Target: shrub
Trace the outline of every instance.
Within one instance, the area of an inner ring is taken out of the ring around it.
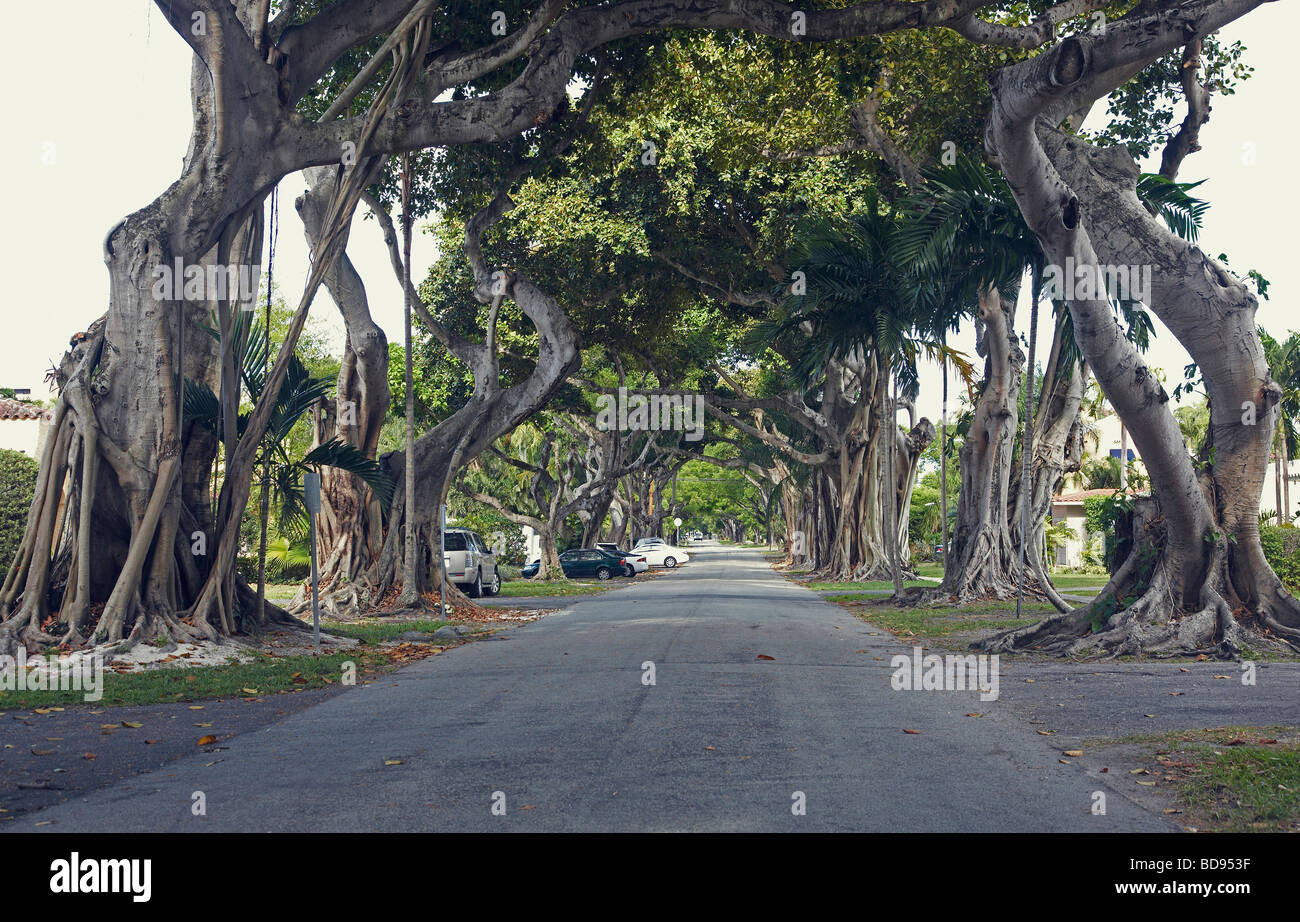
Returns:
[[[1300,589],[1300,530],[1293,527],[1270,525],[1261,525],[1260,530],[1260,539],[1267,560],[1279,577],[1292,590]]]
[[[6,577],[10,566],[24,535],[27,516],[33,500],[39,464],[21,452],[0,448],[0,580]]]

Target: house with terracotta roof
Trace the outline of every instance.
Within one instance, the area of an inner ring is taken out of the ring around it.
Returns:
[[[1072,568],[1082,566],[1084,552],[1092,543],[1099,552],[1102,535],[1089,535],[1086,526],[1085,500],[1094,496],[1110,496],[1116,491],[1112,488],[1086,489],[1081,471],[1066,476],[1059,494],[1053,500],[1051,511],[1052,523],[1066,523],[1078,537],[1068,539],[1056,547],[1051,563],[1058,567]],[[1126,438],[1121,420],[1114,411],[1108,409],[1105,414],[1087,424],[1084,439],[1083,462],[1109,457],[1125,459],[1134,465],[1133,469],[1145,474],[1145,470],[1131,438]]]
[[[1053,500],[1051,512],[1052,523],[1064,523],[1072,529],[1077,537],[1067,539],[1056,547],[1052,564],[1059,567],[1075,568],[1083,565],[1083,554],[1090,544],[1095,544],[1094,550],[1100,551],[1102,536],[1090,534],[1087,529],[1085,501],[1091,497],[1105,497],[1113,495],[1116,491],[1110,487],[1098,489],[1080,490],[1058,494]]]
[[[39,459],[47,436],[51,415],[49,411],[33,403],[9,397],[0,397],[0,448],[18,451],[34,459]]]

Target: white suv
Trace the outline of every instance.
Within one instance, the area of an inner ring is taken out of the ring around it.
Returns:
[[[478,534],[468,529],[446,529],[444,562],[447,580],[455,583],[475,598],[485,595],[494,596],[500,592],[501,580],[494,553]]]

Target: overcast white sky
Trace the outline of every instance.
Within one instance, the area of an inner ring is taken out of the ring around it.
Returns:
[[[40,42],[16,42],[4,59],[11,106],[6,141],[0,148],[0,175],[10,176],[10,218],[3,223],[0,267],[11,295],[6,333],[0,337],[0,387],[31,387],[34,396],[47,396],[43,371],[65,351],[70,335],[87,327],[107,307],[108,285],[101,252],[104,235],[119,219],[148,203],[177,177],[190,130],[188,48],[166,25],[150,0],[66,0],[58,5],[59,60],[74,65],[54,67]],[[1209,179],[1197,192],[1211,202],[1201,244],[1212,256],[1225,251],[1239,273],[1255,267],[1272,281],[1271,300],[1262,304],[1258,320],[1276,334],[1300,326],[1294,304],[1300,276],[1296,246],[1300,194],[1290,176],[1300,140],[1291,106],[1290,39],[1300,22],[1295,3],[1275,2],[1255,11],[1225,31],[1225,38],[1243,40],[1256,73],[1233,97],[1215,97],[1212,119],[1200,133],[1204,150],[1185,161],[1180,180]],[[348,251],[367,284],[373,314],[390,338],[401,341],[401,295],[375,224],[357,219]],[[282,229],[277,244],[276,280],[287,301],[294,302],[304,282],[307,254],[293,200],[305,186],[296,174],[280,184]],[[49,7],[23,3],[6,9],[10,36],[40,36],[52,27]],[[1189,358],[1163,329],[1147,360],[1166,369],[1170,383],[1177,383]],[[937,369],[924,374],[919,411],[938,420]],[[413,271],[421,278],[435,255],[429,237],[416,237]],[[323,290],[312,314],[338,331],[337,313]],[[1051,341],[1050,312],[1042,312],[1040,350]],[[966,331],[954,345],[973,353],[973,333]],[[1246,144],[1253,145],[1254,165],[1242,158]]]

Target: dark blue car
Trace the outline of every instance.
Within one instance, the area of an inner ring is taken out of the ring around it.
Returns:
[[[566,578],[593,578],[604,581],[615,575],[625,573],[627,566],[620,556],[598,549],[585,548],[566,551],[560,554],[561,567]],[[535,578],[540,568],[540,560],[525,565],[521,570],[521,577],[527,579]]]

